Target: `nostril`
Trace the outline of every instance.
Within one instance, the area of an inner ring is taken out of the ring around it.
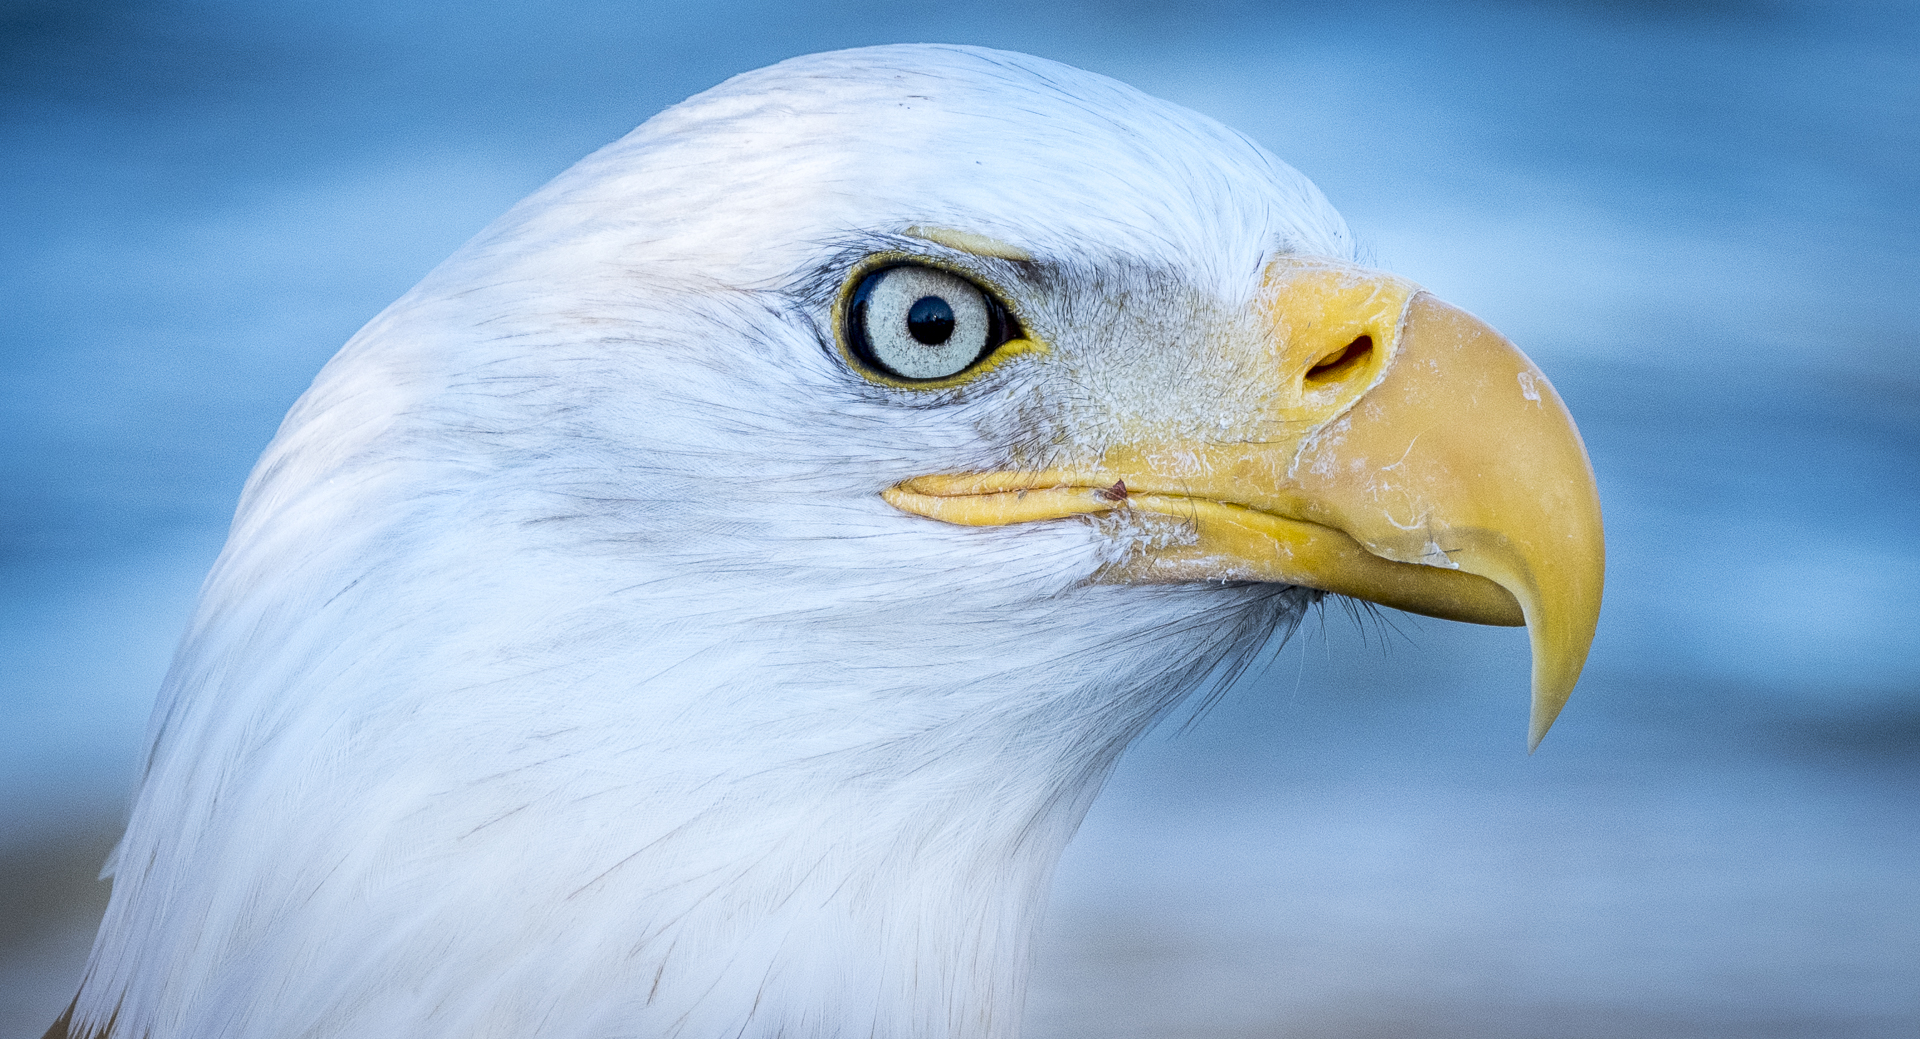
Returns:
[[[1306,373],[1305,379],[1309,384],[1322,383],[1343,377],[1361,364],[1372,353],[1373,345],[1371,336],[1363,335],[1356,338],[1340,351],[1323,359]]]

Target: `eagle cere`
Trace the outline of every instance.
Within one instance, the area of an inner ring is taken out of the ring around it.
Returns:
[[[892,46],[804,57],[737,77],[660,114],[521,202],[370,323],[318,374],[258,463],[153,715],[151,748],[126,834],[109,865],[115,887],[76,1001],[50,1035],[136,1037],[1003,1037],[1017,1033],[1030,939],[1054,863],[1121,752],[1200,685],[1234,673],[1329,591],[1455,619],[1530,626],[1536,743],[1576,681],[1599,610],[1602,550],[1598,503],[1580,439],[1545,377],[1495,332],[1402,279],[1357,267],[1346,225],[1309,181],[1241,135],[1108,79],[1033,57],[966,47]]]

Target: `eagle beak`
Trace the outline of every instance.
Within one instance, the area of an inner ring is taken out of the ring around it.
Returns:
[[[1597,624],[1604,574],[1604,540],[1594,477],[1579,434],[1554,389],[1526,356],[1486,324],[1399,278],[1333,261],[1284,258],[1271,265],[1254,319],[1261,331],[1252,350],[1223,348],[1217,359],[1258,391],[1225,398],[1232,441],[1141,435],[1107,449],[1094,464],[1045,470],[922,476],[887,489],[885,499],[905,511],[958,524],[993,525],[1127,511],[1172,518],[1177,535],[1143,538],[1131,556],[1102,573],[1101,580],[1132,583],[1250,580],[1296,584],[1446,619],[1528,627],[1533,654],[1530,750],[1545,734],[1578,681]]]

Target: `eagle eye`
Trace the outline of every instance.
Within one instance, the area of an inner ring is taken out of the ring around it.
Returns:
[[[847,344],[856,359],[879,373],[906,382],[922,382],[947,379],[966,371],[1020,333],[1008,312],[984,290],[959,275],[944,270],[912,264],[896,264],[866,274],[849,299],[844,325]]]

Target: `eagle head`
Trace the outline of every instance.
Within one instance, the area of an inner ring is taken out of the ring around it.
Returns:
[[[1102,77],[1032,57],[967,47],[893,46],[804,57],[735,78],[658,115],[521,202],[365,327],[318,375],[259,462],[157,705],[138,801],[113,862],[113,897],[65,1033],[147,1039],[330,1037],[1004,1037],[1016,1034],[1030,938],[1053,865],[1121,751],[1198,687],[1227,680],[1327,593],[1478,623],[1528,625],[1534,650],[1532,740],[1543,735],[1577,678],[1600,606],[1603,543],[1593,480],[1578,436],[1553,388],[1525,356],[1483,323],[1399,277],[1358,266],[1345,223],[1305,177],[1219,123]]]

